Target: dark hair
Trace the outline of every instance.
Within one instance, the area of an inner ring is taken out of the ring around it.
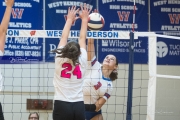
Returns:
[[[116,80],[118,77],[118,72],[116,68],[115,70],[113,70],[109,76],[112,81]],[[116,56],[116,64],[118,67],[118,61]]]
[[[79,63],[78,58],[81,53],[80,50],[80,46],[77,42],[71,41],[72,42],[68,42],[63,48],[53,50],[52,52],[54,52],[60,54],[60,55],[56,57],[67,58],[68,58],[72,60],[73,61],[73,65],[76,65],[76,63]]]
[[[36,114],[36,115],[38,119],[39,120],[39,114],[36,112],[32,112],[34,113],[30,113],[28,118],[29,120],[32,114]]]

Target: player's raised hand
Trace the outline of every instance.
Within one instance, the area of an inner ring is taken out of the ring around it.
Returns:
[[[83,7],[81,4],[81,12],[79,13],[79,17],[83,20],[88,20],[88,17],[92,9],[91,7],[89,10],[87,6],[85,2]]]
[[[14,3],[14,0],[5,0],[6,6],[8,7],[12,7]]]
[[[76,9],[76,6],[72,6],[71,8],[69,7],[68,11],[67,20],[71,20],[72,22],[76,20],[77,19],[79,18],[77,17],[76,16],[76,15],[79,10],[80,9]]]

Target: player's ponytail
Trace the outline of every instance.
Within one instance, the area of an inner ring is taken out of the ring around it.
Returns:
[[[80,50],[80,46],[77,42],[71,41],[73,42],[69,42],[62,48],[51,51],[57,53],[60,55],[56,57],[67,58],[68,58],[72,60],[74,66],[75,65],[80,62],[78,60],[80,54],[81,54]]]
[[[112,81],[116,80],[118,78],[118,74],[117,70],[113,70],[110,75],[111,76],[109,76]]]

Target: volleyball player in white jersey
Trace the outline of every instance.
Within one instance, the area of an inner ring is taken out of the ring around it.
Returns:
[[[107,55],[104,60],[102,64],[102,66],[96,59],[95,54],[94,41],[93,39],[89,39],[88,42],[88,51],[87,49],[88,57],[88,69],[85,79],[83,87],[84,101],[86,113],[86,120],[103,120],[103,117],[101,112],[101,108],[105,103],[107,100],[111,95],[113,88],[113,86],[112,81],[116,80],[118,75],[117,73],[118,61],[114,55]]]
[[[66,22],[63,30],[61,39],[57,50],[55,50],[56,54],[55,63],[55,70],[53,82],[55,90],[54,101],[53,120],[85,120],[83,96],[82,88],[87,64],[86,40],[88,17],[91,10],[90,11],[87,7],[85,3],[83,7],[81,5],[81,11],[79,15],[82,21],[81,26],[79,41],[79,44],[75,42],[71,42],[67,43],[67,41],[71,26],[73,22],[76,18],[75,18],[77,11],[79,10],[74,7],[68,9],[67,21]]]
[[[12,7],[14,3],[14,0],[5,0],[6,6],[5,12],[2,20],[0,26],[0,56],[3,56],[4,49],[6,37],[6,33],[10,19]],[[1,72],[1,67],[0,70],[0,91],[2,90],[3,80],[3,78]],[[1,104],[0,102],[0,120],[4,120],[4,117]]]

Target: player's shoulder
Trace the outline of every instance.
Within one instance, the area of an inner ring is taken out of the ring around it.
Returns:
[[[80,48],[81,53],[80,57],[83,56],[83,57],[86,56],[87,58],[87,53],[86,49],[82,48]]]
[[[101,68],[102,67],[101,63],[97,60],[96,56],[94,56],[91,61],[91,67],[96,68]]]

